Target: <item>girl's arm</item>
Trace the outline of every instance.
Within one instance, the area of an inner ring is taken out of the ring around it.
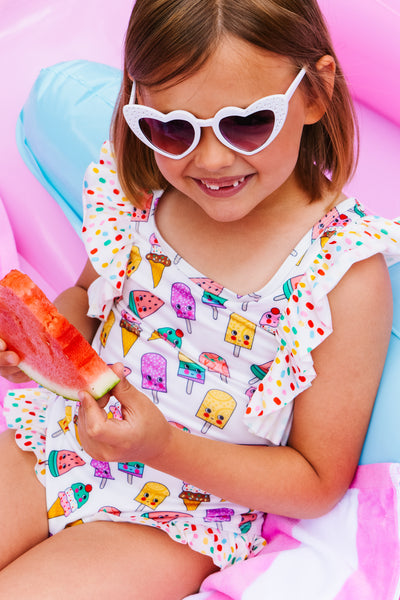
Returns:
[[[390,281],[382,256],[378,255],[354,265],[329,296],[334,332],[312,353],[317,376],[312,385],[295,400],[293,429],[286,447],[245,446],[216,441],[186,433],[169,425],[160,412],[147,397],[124,381],[114,391],[123,406],[124,421],[107,420],[104,411],[87,395],[83,393],[80,414],[80,435],[84,446],[91,455],[102,460],[139,460],[221,497],[251,508],[298,518],[312,518],[326,513],[339,501],[349,486],[358,463],[380,379],[389,340],[392,315]]]
[[[75,285],[64,291],[55,299],[54,303],[60,313],[64,315],[84,336],[90,343],[99,324],[98,320],[90,318],[86,315],[88,308],[87,290],[89,286],[98,276],[89,260]],[[18,367],[20,359],[15,352],[8,351],[4,341],[0,339],[0,375],[12,382],[19,383],[31,381]]]
[[[58,311],[66,317],[82,334],[91,343],[100,321],[87,316],[88,306],[88,301],[87,290],[91,284],[98,276],[89,259],[75,285],[65,290],[55,299],[54,303]]]

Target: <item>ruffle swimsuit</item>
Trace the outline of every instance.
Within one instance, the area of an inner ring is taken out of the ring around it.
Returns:
[[[142,210],[133,206],[124,195],[118,180],[111,146],[107,141],[102,147],[99,163],[89,165],[84,182],[84,214],[83,237],[90,259],[99,276],[89,289],[89,314],[102,322],[92,344],[107,363],[123,362],[128,380],[151,398],[172,425],[196,435],[239,444],[270,445],[286,444],[290,432],[294,398],[312,384],[315,374],[311,352],[332,332],[328,295],[352,264],[379,252],[385,255],[388,263],[400,260],[400,224],[379,217],[367,216],[355,199],[347,199],[331,210],[306,233],[269,282],[259,291],[241,297],[194,269],[161,237],[154,218],[162,191],[144,193]],[[15,428],[17,445],[37,455],[36,473],[46,487],[49,531],[53,534],[72,524],[101,520],[127,521],[160,528],[177,541],[211,557],[222,568],[260,552],[266,543],[261,534],[264,514],[232,503],[134,460],[124,463],[108,463],[92,459],[81,447],[77,429],[80,405],[40,388],[10,391],[5,401],[5,414],[9,428]],[[120,404],[112,397],[106,409],[109,418],[121,419]]]

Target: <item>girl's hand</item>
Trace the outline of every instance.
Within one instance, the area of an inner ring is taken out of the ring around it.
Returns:
[[[18,355],[14,352],[7,350],[7,346],[4,340],[0,339],[0,376],[14,383],[21,383],[30,381],[30,379],[18,366],[20,359]]]
[[[85,451],[95,459],[110,462],[129,462],[135,460],[150,464],[152,460],[162,453],[168,444],[171,433],[171,427],[161,412],[148,397],[136,389],[124,378],[122,365],[118,364],[112,368],[121,379],[112,392],[99,402],[86,392],[80,392],[79,397],[81,402],[78,419],[78,428],[80,440]],[[122,420],[109,419],[102,407],[107,403],[110,395],[114,396],[121,404]]]

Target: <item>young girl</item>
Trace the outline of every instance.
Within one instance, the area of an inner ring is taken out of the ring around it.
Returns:
[[[310,0],[136,0],[126,37],[124,74],[109,141],[101,149],[99,162],[89,166],[84,183],[84,240],[90,258],[77,284],[57,298],[57,306],[84,334],[123,379],[99,404],[82,392],[80,406],[41,389],[15,391],[6,398],[6,416],[11,429],[0,440],[0,492],[0,596],[10,598],[182,598],[196,591],[207,574],[269,550],[262,529],[265,513],[320,523],[338,516],[334,508],[346,495],[355,473],[383,367],[391,323],[391,290],[384,256],[397,258],[398,225],[376,217],[366,218],[360,205],[341,191],[353,171],[355,126],[349,94],[316,1]],[[19,359],[1,343],[1,374],[13,381],[25,379],[17,367]],[[310,600],[309,583],[306,577],[301,592]],[[280,584],[269,595],[279,599]]]

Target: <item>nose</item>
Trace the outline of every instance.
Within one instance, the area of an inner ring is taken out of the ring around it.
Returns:
[[[195,148],[193,160],[198,168],[208,171],[219,171],[232,165],[236,158],[236,153],[231,149],[224,145],[216,136],[212,128],[210,127],[202,127],[201,136],[198,146]]]

